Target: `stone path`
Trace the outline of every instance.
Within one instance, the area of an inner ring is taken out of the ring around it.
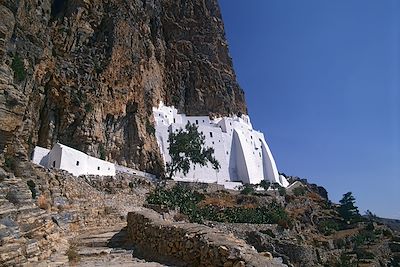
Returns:
[[[145,260],[139,259],[134,257],[134,249],[129,244],[127,238],[126,225],[120,225],[108,228],[94,229],[89,231],[77,239],[78,243],[76,249],[80,256],[80,260],[75,266],[83,266],[87,267],[92,266],[120,266],[124,267],[137,266],[160,267],[167,266],[154,262],[146,262]]]
[[[70,262],[66,253],[71,246],[67,245],[60,247],[59,252],[54,254],[47,260],[35,266],[44,267],[68,266],[85,267],[99,267],[108,266],[115,267],[119,266],[124,267],[166,267],[169,265],[165,265],[155,262],[148,262],[134,256],[134,249],[129,244],[127,239],[126,224],[119,224],[112,227],[100,228],[93,228],[78,236],[71,241],[74,253],[76,253],[79,260],[75,262]]]

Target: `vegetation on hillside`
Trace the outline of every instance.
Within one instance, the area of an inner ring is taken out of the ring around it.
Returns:
[[[207,196],[187,187],[179,184],[170,189],[160,186],[147,197],[147,202],[150,204],[163,205],[171,209],[179,208],[180,212],[188,216],[190,221],[200,223],[206,220],[231,223],[274,224],[278,224],[286,228],[291,227],[292,223],[284,208],[275,201],[263,206],[256,206],[252,207],[239,205],[231,207],[225,207],[223,206],[210,204],[206,205],[199,205],[202,200],[206,199]]]

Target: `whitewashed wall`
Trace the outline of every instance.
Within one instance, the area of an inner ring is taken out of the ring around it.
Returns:
[[[168,107],[160,103],[159,107],[153,109],[156,125],[156,137],[165,163],[171,160],[168,149],[168,139],[169,131],[176,131],[177,129],[184,128],[187,122],[193,123],[198,126],[198,130],[204,134],[205,138],[205,145],[214,148],[215,152],[214,156],[219,161],[221,168],[219,173],[212,169],[211,165],[203,167],[198,166],[191,168],[189,172],[186,176],[181,173],[177,173],[173,179],[187,181],[196,181],[212,183],[237,182],[256,184],[264,180],[268,180],[272,182],[276,182],[286,187],[288,184],[284,177],[279,176],[275,162],[271,152],[265,140],[263,133],[253,130],[250,119],[247,115],[218,118],[211,120],[206,116],[187,116],[183,114],[178,114],[177,110],[173,107]]]
[[[38,165],[40,165],[46,167],[48,166],[48,155],[50,151],[51,150],[42,147],[36,146],[33,152],[32,157],[32,162]]]
[[[114,176],[116,172],[115,164],[110,162],[105,161],[97,158],[92,157],[82,152],[58,143],[50,150],[40,147],[36,147],[32,158],[32,162],[45,167],[50,168],[55,168],[65,170],[71,173],[75,176],[86,175],[91,175]]]

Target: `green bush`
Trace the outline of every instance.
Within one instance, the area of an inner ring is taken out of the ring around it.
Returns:
[[[16,54],[13,58],[12,62],[11,67],[14,72],[14,78],[19,82],[23,81],[26,77],[26,71],[25,69],[23,60],[20,58],[18,54]]]
[[[30,190],[32,195],[32,199],[35,199],[37,195],[36,186],[36,185],[32,180],[28,180],[30,181],[27,181],[27,184]]]
[[[292,222],[288,215],[282,206],[275,202],[273,202],[266,206],[251,208],[239,207],[233,207],[223,208],[211,205],[202,207],[197,206],[199,202],[204,199],[204,195],[181,185],[178,185],[168,190],[162,187],[159,187],[148,196],[147,201],[150,204],[164,205],[170,208],[175,208],[179,207],[181,213],[187,215],[190,221],[200,223],[207,220],[230,223],[275,224],[275,223],[285,228],[288,228],[292,226]]]
[[[240,194],[247,195],[253,195],[255,193],[255,189],[253,185],[249,184],[247,184],[243,185],[240,189]]]
[[[279,187],[278,190],[280,196],[285,196],[286,194],[286,189],[283,187]]]
[[[358,259],[374,259],[375,257],[375,255],[371,252],[361,248],[359,248],[354,251],[356,254]]]
[[[6,170],[12,172],[16,171],[17,167],[17,159],[16,161],[15,157],[8,155],[6,155],[5,158],[4,166]]]
[[[151,135],[155,135],[155,128],[153,124],[149,121],[147,121],[146,124],[146,129],[147,133]]]
[[[319,222],[318,227],[319,231],[325,235],[330,235],[339,230],[340,230],[340,226],[336,221],[329,219],[327,220],[321,220],[323,221]]]
[[[300,186],[293,189],[293,194],[296,196],[304,196],[306,194],[306,190],[304,186]]]
[[[99,153],[100,159],[105,160],[106,158],[106,154],[105,149],[103,144],[99,144]]]
[[[88,113],[92,112],[94,108],[92,103],[88,102],[90,103],[86,103],[85,106],[85,111]]]
[[[376,236],[374,232],[373,231],[363,230],[353,237],[354,247],[356,248],[363,245],[367,243],[373,242],[376,240]]]

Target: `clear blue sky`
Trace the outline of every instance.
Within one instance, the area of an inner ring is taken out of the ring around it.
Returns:
[[[400,0],[219,0],[225,25],[231,55],[239,82],[245,92],[247,104],[254,128],[263,131],[274,155],[279,171],[301,177],[325,187],[333,201],[337,202],[345,192],[352,191],[362,214],[368,209],[380,216],[400,219],[400,33]]]

